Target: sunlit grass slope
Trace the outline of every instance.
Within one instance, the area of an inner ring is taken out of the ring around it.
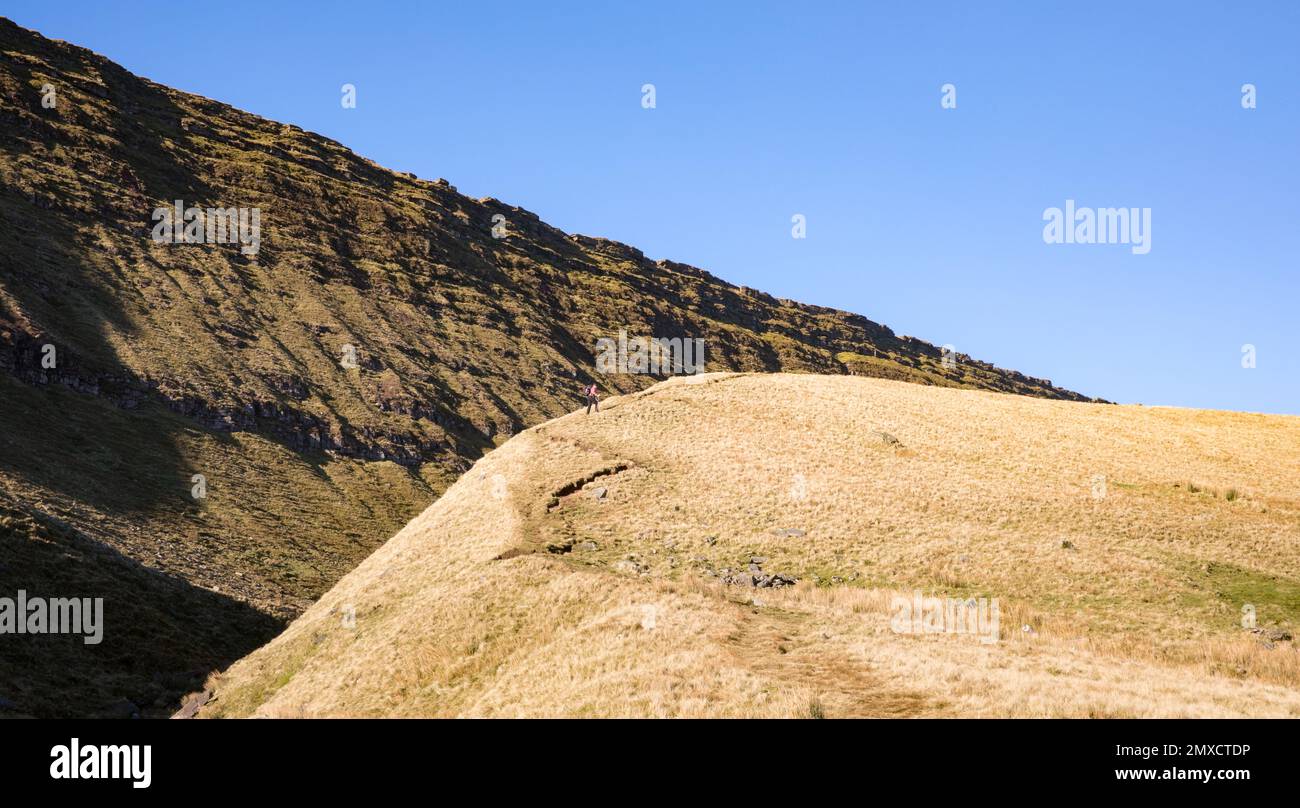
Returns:
[[[202,715],[661,716],[937,715],[1140,716],[1300,715],[1300,655],[1286,635],[1300,617],[1300,418],[1064,402],[853,377],[716,374],[672,381],[606,403],[599,416],[574,413],[523,432],[493,452],[274,640],[212,681],[215,693]],[[891,595],[999,599],[1000,631],[996,644],[959,634],[899,634],[890,629]],[[799,579],[795,586],[759,589],[722,581],[757,558],[762,571]],[[1260,633],[1241,627],[1245,606],[1253,607]]]

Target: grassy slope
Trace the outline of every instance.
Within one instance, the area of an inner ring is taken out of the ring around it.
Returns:
[[[89,541],[137,566],[282,619],[296,614],[428,502],[488,448],[575,405],[578,384],[594,380],[613,391],[632,392],[653,382],[640,376],[592,377],[593,340],[618,333],[704,337],[710,368],[864,374],[1058,397],[1078,397],[1047,382],[969,360],[945,369],[936,348],[855,315],[771,298],[682,264],[650,260],[626,245],[559,232],[526,210],[384,169],[328,139],[141,79],[90,51],[44,38],[0,18],[0,396],[0,494],[22,514],[65,521],[73,531],[50,542]],[[39,652],[32,638],[6,638],[18,651],[0,656],[0,696],[25,714],[58,715],[95,712],[120,699],[164,705],[177,688],[155,696],[154,681],[176,670],[220,666],[275,632],[274,621],[253,629],[237,611],[218,610],[205,647],[110,627],[105,652],[54,643]],[[23,588],[56,596],[91,589],[138,610],[133,625],[165,621],[173,597],[131,573],[95,582],[81,566],[44,566],[30,531],[7,532],[0,593]],[[190,205],[261,208],[263,244],[255,261],[228,245],[157,245],[150,240],[152,210],[180,198]],[[200,506],[186,495],[196,472],[208,477],[210,498]],[[507,218],[509,237],[495,240],[489,231],[498,212]],[[341,367],[342,346],[356,346],[360,368]],[[44,345],[57,348],[57,369],[40,366]],[[40,104],[46,83],[58,91],[55,109]],[[77,673],[77,685],[52,686],[66,669]]]
[[[1255,605],[1261,626],[1300,626],[1300,418],[1061,402],[865,379],[781,374],[680,379],[609,402],[598,417],[574,413],[522,433],[481,461],[440,499],[322,598],[277,639],[218,676],[206,715],[1197,715],[1300,715],[1300,655],[1290,641],[1268,646],[1239,626],[1243,604]],[[988,647],[967,636],[905,636],[889,630],[889,594],[915,590],[936,596],[999,597],[1002,641]],[[750,556],[765,556],[764,569],[800,578],[793,589],[757,590],[719,583],[720,571],[744,568]],[[1106,477],[1105,497],[1092,497],[1094,474]]]

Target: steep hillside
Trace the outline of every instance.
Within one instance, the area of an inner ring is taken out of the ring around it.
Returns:
[[[674,380],[608,402],[600,414],[573,413],[523,432],[478,462],[443,497],[341,581],[279,637],[210,682],[215,693],[199,715],[664,716],[924,715],[1111,716],[1300,716],[1300,655],[1290,637],[1300,615],[1300,418],[1062,402],[846,376],[713,374]],[[896,631],[897,596],[999,603],[997,629],[964,634]]]
[[[625,394],[654,383],[642,375],[598,375],[592,363],[595,341],[619,334],[704,339],[708,369],[848,373],[1057,398],[1081,398],[1042,381],[963,357],[945,367],[938,348],[849,313],[773,299],[682,264],[651,260],[624,244],[559,232],[525,210],[492,199],[470,200],[446,183],[391,172],[322,137],[143,80],[87,50],[49,40],[0,18],[0,438],[0,488],[8,502],[38,522],[56,520],[70,529],[48,539],[72,554],[76,543],[94,542],[139,566],[280,620],[295,615],[490,449],[521,430],[572,409],[584,382]],[[0,698],[27,714],[77,714],[105,709],[104,698],[167,705],[176,689],[154,696],[153,680],[174,676],[121,634],[108,634],[114,650],[89,653],[75,643],[36,656],[53,670],[120,668],[120,687],[79,691],[42,688],[44,673],[0,656],[0,682],[23,682]],[[199,208],[258,210],[259,234],[256,253],[233,243],[156,243],[154,211],[178,201]],[[40,583],[52,592],[94,594],[164,615],[169,603],[128,575],[96,589],[76,566],[37,570],[26,550],[14,550],[0,566],[0,593]],[[225,625],[202,655],[178,651],[178,670],[222,664],[271,636]],[[194,497],[197,474],[208,496]]]

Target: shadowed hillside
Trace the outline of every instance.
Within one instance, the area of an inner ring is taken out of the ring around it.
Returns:
[[[1300,657],[1291,636],[1300,624],[1300,417],[1075,403],[833,376],[711,374],[672,381],[610,401],[600,414],[573,413],[522,433],[480,461],[433,505],[340,582],[275,640],[209,683],[216,691],[201,716],[1155,716],[1300,715]],[[950,616],[895,625],[903,603],[997,604],[998,620],[961,633]]]
[[[64,521],[82,537],[176,580],[250,605],[278,621],[294,616],[487,451],[521,430],[571,410],[583,382],[626,394],[656,381],[637,375],[597,376],[592,361],[597,338],[629,334],[705,339],[708,370],[849,373],[1056,398],[1082,398],[1045,382],[960,356],[946,367],[936,346],[903,336],[857,315],[772,298],[679,263],[649,260],[631,246],[557,231],[527,211],[493,199],[471,200],[446,183],[388,171],[325,138],[141,79],[87,50],[44,38],[0,18],[0,490],[17,506]],[[154,211],[177,201],[207,209],[258,209],[261,241],[254,255],[233,244],[154,242]],[[128,634],[110,627],[104,644],[124,643],[114,657],[126,672],[114,689],[24,689],[18,713],[96,712],[104,699],[152,699],[152,671]],[[11,589],[38,578],[55,594],[84,590],[87,580],[75,565],[41,578],[17,561],[0,569]],[[167,600],[129,576],[103,582],[107,596],[166,612]],[[81,668],[81,648],[38,656],[52,668]],[[208,648],[212,665],[245,652],[242,638]],[[196,474],[206,487],[206,499],[193,497]],[[3,540],[17,544],[30,534],[10,531]]]

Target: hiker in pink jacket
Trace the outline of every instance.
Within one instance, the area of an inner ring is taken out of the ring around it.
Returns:
[[[586,413],[590,415],[593,405],[598,413],[599,411],[599,404],[598,393],[596,385],[594,383],[584,388],[587,399],[587,408]]]

